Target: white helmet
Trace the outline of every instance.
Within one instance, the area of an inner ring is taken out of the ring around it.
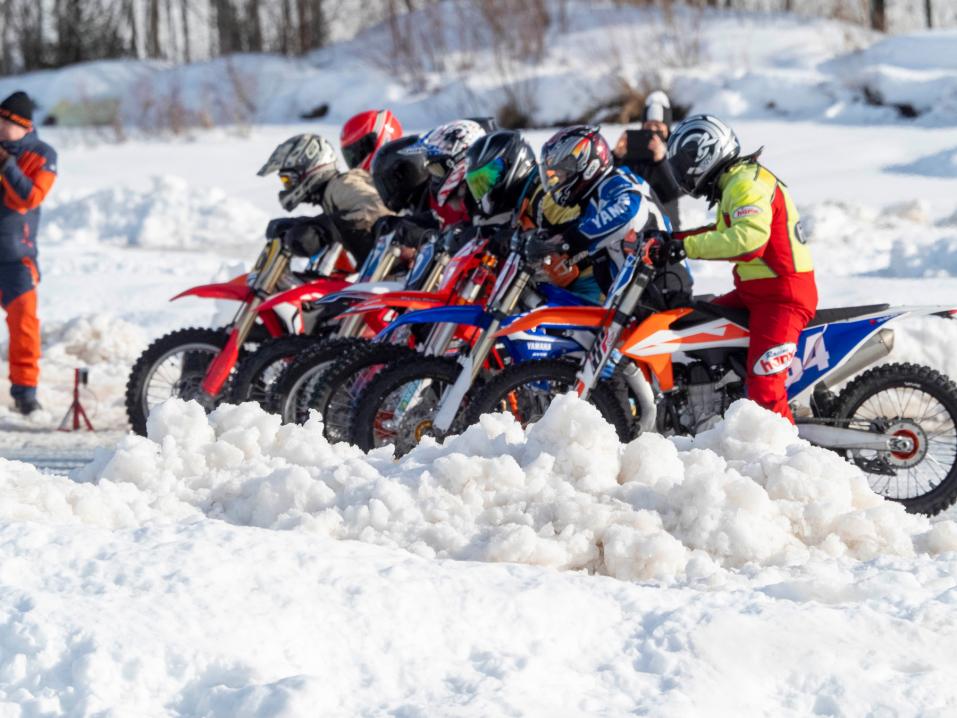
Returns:
[[[283,187],[278,196],[282,206],[286,211],[290,211],[304,201],[315,203],[321,202],[321,193],[326,184],[339,173],[337,166],[337,155],[333,145],[320,136],[312,134],[303,134],[292,137],[281,144],[274,150],[269,159],[258,172],[258,176],[265,176],[278,171]]]
[[[695,115],[684,120],[673,129],[668,141],[668,159],[676,181],[683,190],[694,197],[713,197],[715,183],[718,177],[740,154],[740,143],[732,129],[718,118],[707,115]]]
[[[472,120],[458,120],[438,126],[422,136],[417,144],[404,151],[410,153],[421,153],[425,155],[427,168],[432,179],[432,191],[439,205],[443,205],[450,195],[465,181],[465,157],[470,146],[478,139],[486,134],[486,130],[477,122]]]

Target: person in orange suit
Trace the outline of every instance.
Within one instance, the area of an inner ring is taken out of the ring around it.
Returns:
[[[9,357],[11,392],[17,410],[26,416],[40,408],[36,394],[39,377],[39,361],[41,353],[40,325],[37,310],[37,288],[40,276],[37,260],[37,239],[40,217],[40,206],[56,180],[57,156],[53,148],[40,140],[33,125],[34,104],[26,93],[17,91],[0,102],[0,304],[6,312],[6,320],[9,331]]]

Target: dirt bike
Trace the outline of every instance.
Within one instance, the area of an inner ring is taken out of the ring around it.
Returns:
[[[187,328],[174,331],[152,342],[133,365],[126,387],[126,409],[131,426],[136,433],[145,434],[147,417],[152,407],[173,396],[196,400],[209,410],[226,396],[227,383],[241,358],[271,337],[310,334],[321,330],[323,323],[339,312],[331,309],[324,313],[314,309],[316,299],[344,290],[354,283],[350,278],[354,265],[341,243],[334,243],[312,260],[305,274],[289,272],[291,256],[279,237],[271,237],[266,243],[250,272],[225,282],[193,287],[173,297],[171,301],[190,296],[240,302],[240,306],[231,323],[221,328]],[[378,264],[370,264],[368,258],[362,271],[373,272]],[[269,300],[277,294],[282,294],[282,301]]]
[[[625,439],[640,431],[692,435],[713,425],[733,401],[744,397],[748,335],[748,312],[699,301],[687,307],[655,312],[642,308],[641,300],[653,272],[648,259],[629,255],[603,308],[544,308],[533,311],[497,332],[501,336],[551,327],[587,327],[594,333],[587,355],[579,361],[557,360],[529,362],[507,368],[482,387],[470,400],[463,424],[474,423],[482,413],[509,410],[524,424],[538,419],[554,396],[572,389],[595,405]],[[891,307],[876,305],[819,310],[801,335],[794,354],[772,359],[774,371],[786,366],[788,390],[800,438],[841,453],[863,470],[875,492],[903,504],[909,511],[934,515],[957,500],[957,387],[950,379],[927,367],[910,364],[890,364],[866,369],[891,353],[894,333],[886,324],[905,316],[954,316],[951,307]],[[851,380],[838,394],[833,390]]]

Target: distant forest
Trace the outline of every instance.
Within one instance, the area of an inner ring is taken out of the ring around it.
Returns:
[[[306,54],[332,41],[349,37],[367,26],[443,2],[455,2],[480,6],[485,16],[505,21],[513,11],[527,14],[531,5],[539,16],[559,15],[572,0],[0,0],[0,76],[100,59],[129,58],[188,62],[241,52],[267,52],[293,56]],[[786,11],[842,19],[866,25],[880,31],[896,31],[957,23],[954,0],[688,0],[684,4],[703,7],[776,12]],[[612,0],[619,5],[673,7],[675,0]]]

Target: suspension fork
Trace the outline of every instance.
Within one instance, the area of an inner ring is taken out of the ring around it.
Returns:
[[[383,280],[391,271],[401,254],[401,248],[393,245],[388,248],[371,274],[368,281],[375,282]],[[356,337],[360,334],[365,324],[365,316],[360,314],[345,318],[341,323],[336,335],[340,338]]]
[[[524,268],[519,273],[497,307],[492,310],[492,322],[481,334],[471,350],[460,355],[458,361],[462,368],[454,384],[444,392],[432,425],[442,434],[449,431],[465,396],[475,381],[495,343],[496,334],[502,323],[514,310],[531,278],[531,273]]]
[[[234,319],[226,344],[209,365],[201,385],[202,394],[198,398],[204,405],[211,405],[213,401],[220,393],[238,359],[239,352],[252,330],[258,314],[258,308],[274,291],[279,281],[288,268],[291,256],[283,250],[258,278],[253,289],[253,295],[240,309]]]

